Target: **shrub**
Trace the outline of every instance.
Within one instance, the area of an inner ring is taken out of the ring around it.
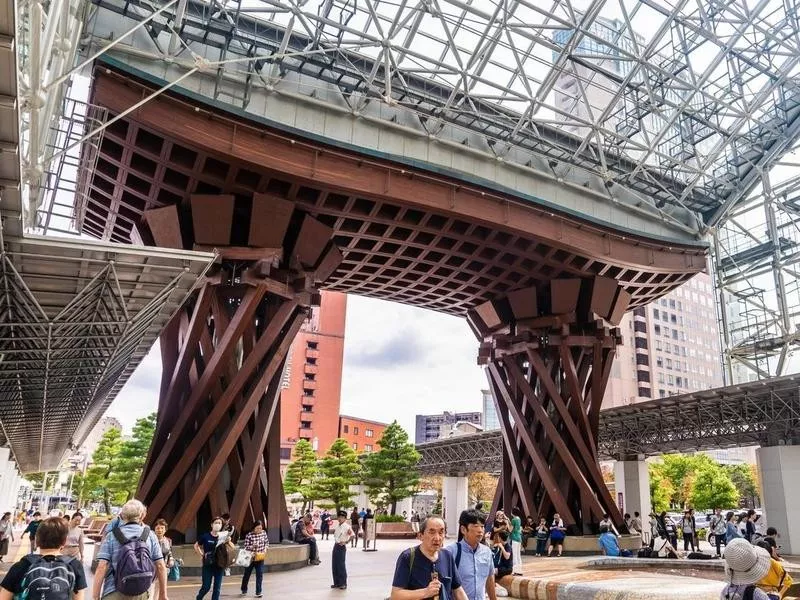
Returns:
[[[381,514],[376,516],[376,523],[395,523],[404,522],[406,519],[401,515],[391,515]]]

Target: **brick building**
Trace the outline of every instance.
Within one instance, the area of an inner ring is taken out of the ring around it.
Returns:
[[[370,452],[379,450],[377,442],[381,437],[388,424],[345,415],[339,416],[339,427],[338,436],[346,440],[353,449],[358,452]]]
[[[301,438],[310,441],[321,456],[338,436],[347,295],[335,292],[322,292],[321,306],[314,309],[293,343],[289,354],[281,392],[280,417],[281,458],[284,463],[290,460],[293,447]]]

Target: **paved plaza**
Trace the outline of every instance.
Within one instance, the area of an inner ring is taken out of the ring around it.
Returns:
[[[717,599],[722,586],[722,572],[700,568],[692,569],[687,563],[677,570],[673,561],[664,561],[664,568],[624,569],[614,570],[584,567],[586,563],[597,557],[538,558],[531,556],[523,556],[523,575],[531,580],[530,584],[514,587],[518,594],[512,597],[546,599],[551,598],[584,599],[605,598],[610,593],[616,598],[634,598],[650,600],[670,600],[677,598],[696,600]],[[344,591],[330,589],[331,579],[330,559],[333,541],[318,539],[322,565],[305,569],[264,574],[264,598],[282,598],[323,599],[344,597],[375,600],[381,600],[389,595],[396,558],[402,550],[417,543],[411,540],[378,540],[378,552],[364,552],[360,549],[349,548],[347,556],[348,576],[348,589]],[[169,600],[192,600],[200,586],[200,577],[182,577],[182,579],[169,585]],[[234,575],[223,580],[222,598],[240,598],[240,576]],[[13,559],[17,560],[28,550],[27,540],[13,545],[7,561],[0,569],[5,572]],[[88,545],[86,560],[90,588],[91,578],[88,567],[94,546]],[[791,557],[786,566],[794,571],[798,570],[797,560]],[[250,597],[253,597],[254,581],[251,581]],[[616,592],[627,592],[622,597]]]

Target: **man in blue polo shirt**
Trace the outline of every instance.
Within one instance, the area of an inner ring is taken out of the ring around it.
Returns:
[[[460,580],[465,593],[469,600],[484,600],[484,596],[488,594],[489,600],[496,600],[496,593],[493,556],[492,550],[481,542],[484,536],[484,515],[477,510],[464,510],[459,517],[459,540],[445,548],[453,555]]]
[[[442,547],[445,535],[445,522],[439,517],[428,517],[420,524],[419,545],[402,552],[398,558],[394,575],[390,600],[421,600],[432,598],[439,600],[469,600],[461,584],[453,555]]]
[[[121,546],[112,531],[104,538],[97,553],[98,565],[94,578],[92,600],[147,600],[149,594],[145,592],[135,596],[127,596],[117,591],[115,586],[114,571],[116,566],[117,554]],[[129,500],[121,509],[119,514],[120,524],[119,529],[123,536],[128,540],[143,536],[145,526],[143,522],[146,514],[146,507],[138,500]],[[158,587],[158,596],[160,600],[168,600],[167,593],[167,575],[161,547],[154,533],[149,532],[146,542],[149,547],[149,553],[155,567],[156,583]]]

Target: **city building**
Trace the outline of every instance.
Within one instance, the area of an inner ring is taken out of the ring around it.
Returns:
[[[388,424],[340,414],[339,423],[338,437],[346,440],[353,449],[358,452],[370,452],[379,450],[377,442],[382,436]]]
[[[606,408],[723,386],[723,378],[719,334],[712,281],[708,275],[699,274],[682,286],[647,306],[638,308],[625,316],[620,326],[624,344],[618,348],[618,355],[613,365],[603,405]]]
[[[76,454],[87,456],[90,463],[91,458],[98,446],[104,434],[110,429],[115,428],[121,431],[123,428],[121,423],[117,418],[110,416],[104,416],[93,428],[87,436]]]
[[[447,426],[451,427],[460,422],[466,422],[482,426],[483,416],[481,412],[460,412],[452,413],[446,411],[442,413],[431,415],[416,415],[415,436],[415,443],[418,444],[439,439],[442,433],[442,426]]]
[[[292,344],[285,369],[281,392],[280,420],[281,460],[287,463],[290,459],[294,445],[301,439],[308,440],[319,454],[323,454],[338,436],[346,310],[346,295],[335,292],[323,292],[320,306],[315,308]]]
[[[439,439],[479,433],[484,431],[483,427],[479,424],[467,421],[459,421],[454,424],[444,424],[440,426],[440,430]]]
[[[500,429],[500,423],[498,418],[496,406],[492,395],[489,390],[481,390],[482,398],[483,416],[482,423],[484,431],[496,430]]]

